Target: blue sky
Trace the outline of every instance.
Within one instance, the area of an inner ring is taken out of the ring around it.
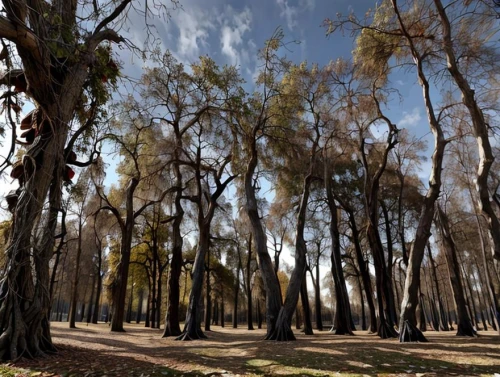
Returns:
[[[348,34],[337,33],[326,37],[326,28],[321,25],[328,18],[335,18],[338,13],[346,15],[353,11],[361,18],[368,9],[376,7],[376,0],[240,0],[180,0],[181,9],[173,10],[170,19],[163,22],[155,21],[161,40],[162,49],[171,51],[176,58],[187,66],[198,60],[199,55],[208,55],[221,65],[225,64],[236,65],[247,82],[247,90],[252,91],[252,79],[258,70],[257,52],[279,26],[283,29],[286,41],[298,41],[288,45],[287,56],[296,63],[306,60],[310,63],[325,64],[340,57],[349,58],[354,47],[354,38]],[[409,128],[411,132],[426,138],[431,146],[432,141],[424,111],[421,91],[414,72],[396,72],[391,78],[393,87],[398,90],[403,101],[398,100],[390,104],[386,114],[401,128]],[[122,49],[122,58],[126,73],[139,79],[142,70],[143,62]],[[132,40],[140,47],[145,38],[143,20],[131,14],[130,32]],[[425,163],[424,168],[420,175],[423,181],[427,181],[428,167]]]

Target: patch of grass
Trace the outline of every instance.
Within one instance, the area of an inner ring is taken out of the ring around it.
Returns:
[[[35,371],[31,371],[27,369],[25,369],[15,368],[10,366],[4,365],[0,365],[0,377],[37,377],[42,375],[42,372]]]

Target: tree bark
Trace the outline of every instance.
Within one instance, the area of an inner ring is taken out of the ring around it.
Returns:
[[[300,294],[301,303],[302,303],[304,323],[304,334],[307,335],[313,335],[313,332],[311,318],[311,314],[308,296],[307,284],[307,280],[305,275],[302,282],[302,284]]]
[[[462,101],[468,110],[473,127],[474,135],[477,141],[479,160],[477,173],[476,184],[479,195],[479,207],[487,222],[490,236],[492,243],[492,255],[498,260],[500,260],[500,222],[490,202],[490,195],[488,187],[488,179],[492,165],[495,160],[489,138],[489,126],[486,122],[482,110],[476,100],[474,91],[460,69],[457,58],[455,54],[450,21],[442,4],[441,0],[434,0],[439,17],[441,21],[443,42],[442,47],[447,59],[447,66],[448,70],[462,94]]]
[[[335,335],[354,335],[351,325],[352,320],[348,293],[343,272],[341,256],[340,235],[338,227],[338,208],[335,202],[334,196],[332,192],[332,171],[325,162],[324,180],[327,202],[331,219],[329,225],[330,236],[332,240],[331,253],[331,269],[335,287],[336,301],[336,312]]]
[[[124,332],[123,323],[124,316],[129,267],[130,265],[131,246],[133,233],[134,223],[133,198],[134,192],[140,181],[136,178],[132,178],[129,183],[126,194],[126,218],[125,222],[121,227],[121,236],[120,259],[117,269],[117,275],[116,279],[113,283],[112,290],[112,301],[113,299],[111,326],[111,331],[116,332]]]
[[[183,178],[178,164],[174,164],[174,169],[176,178],[175,182],[176,190],[174,202],[176,211],[175,218],[172,225],[172,258],[170,264],[170,272],[168,284],[169,290],[167,310],[165,321],[165,327],[163,337],[173,336],[177,336],[181,334],[179,313],[180,293],[180,284],[179,284],[182,268],[182,260],[183,238],[181,232],[181,225],[183,220],[184,212],[181,202],[182,192],[182,186]],[[177,144],[182,143],[180,135],[177,127],[175,130],[177,137]]]
[[[431,159],[432,164],[428,190],[424,198],[413,245],[410,251],[400,318],[400,342],[407,342],[425,340],[424,336],[416,327],[416,310],[419,301],[418,292],[420,284],[420,268],[425,251],[425,247],[430,236],[435,204],[440,192],[442,165],[446,143],[442,128],[436,116],[430,94],[430,86],[424,71],[424,59],[416,47],[411,36],[408,32],[399,11],[397,0],[390,0],[398,20],[399,28],[409,45],[410,50],[417,69],[417,76],[422,89],[424,102],[431,131],[434,137],[434,151]],[[409,331],[404,331],[407,326]]]
[[[323,329],[322,315],[321,304],[320,280],[319,261],[319,257],[316,262],[315,271],[316,269],[316,277],[314,282],[315,294],[315,308],[316,328],[317,330],[322,331]]]
[[[469,336],[474,337],[476,333],[473,327],[467,310],[460,270],[460,266],[458,261],[455,243],[451,234],[449,223],[447,216],[438,205],[437,209],[438,227],[440,233],[441,239],[446,258],[450,282],[452,289],[457,317],[457,336]]]
[[[259,212],[254,183],[254,176],[258,161],[257,140],[257,133],[260,129],[260,125],[256,125],[252,131],[252,135],[248,137],[248,146],[250,153],[250,157],[244,177],[245,196],[246,202],[245,209],[251,225],[253,239],[255,244],[258,265],[263,279],[266,292],[266,321],[267,325],[266,329],[267,333],[266,338],[269,338],[275,331],[276,324],[282,303],[282,299],[279,282],[273,268],[273,264],[267,248],[267,239]]]

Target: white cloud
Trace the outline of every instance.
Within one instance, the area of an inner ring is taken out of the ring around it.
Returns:
[[[404,111],[403,113],[403,117],[402,118],[398,123],[399,128],[407,127],[411,127],[415,126],[419,123],[421,119],[420,110],[417,106],[409,113]]]
[[[181,56],[188,59],[196,59],[200,56],[200,47],[207,47],[210,30],[215,28],[215,24],[209,21],[211,17],[207,17],[207,14],[200,9],[193,7],[181,11],[175,18],[175,23],[179,30],[179,37],[177,43],[177,53]]]
[[[315,7],[315,0],[299,0],[298,5],[291,5],[289,0],[276,0],[277,5],[280,7],[281,12],[280,17],[285,19],[287,24],[288,29],[291,30],[298,24],[297,17],[299,14],[305,11],[313,11]]]
[[[230,64],[237,65],[248,62],[249,58],[249,52],[255,47],[255,43],[251,40],[244,42],[244,36],[246,33],[251,31],[252,15],[250,9],[246,8],[239,13],[234,11],[229,5],[219,19],[221,26],[220,41],[222,54],[226,56],[229,60]]]

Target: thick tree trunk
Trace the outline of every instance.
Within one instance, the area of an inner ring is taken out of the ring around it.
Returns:
[[[275,331],[276,323],[282,304],[282,299],[279,282],[273,268],[273,264],[267,248],[267,239],[259,212],[254,183],[254,176],[258,161],[258,157],[256,133],[261,128],[257,125],[249,138],[248,148],[250,152],[250,159],[248,163],[244,177],[245,196],[246,202],[245,209],[250,222],[257,255],[257,261],[263,279],[266,292],[266,311],[267,333],[266,338],[270,338]]]
[[[338,227],[338,208],[335,202],[334,196],[332,192],[332,172],[325,163],[324,181],[328,207],[331,219],[329,225],[330,236],[332,240],[331,253],[331,268],[335,287],[336,303],[336,310],[337,314],[335,326],[335,335],[354,335],[351,325],[352,320],[348,293],[343,272],[341,256],[340,235]]]
[[[307,207],[312,179],[312,169],[314,162],[314,152],[313,150],[310,166],[310,172],[304,179],[302,192],[302,196],[297,217],[297,223],[295,249],[295,265],[290,278],[286,292],[284,304],[281,308],[274,327],[270,333],[269,330],[266,340],[287,341],[296,339],[291,328],[291,321],[298,302],[300,291],[306,270],[306,262],[307,248],[304,236],[304,232],[306,219]]]
[[[447,216],[438,205],[437,209],[438,227],[440,233],[447,263],[449,277],[455,303],[455,307],[457,315],[457,336],[475,336],[476,334],[467,311],[466,304],[460,270],[460,266],[458,261],[455,243],[451,234],[449,223]]]
[[[195,260],[193,265],[192,284],[189,300],[189,305],[187,311],[187,315],[183,332],[175,340],[192,340],[206,338],[201,329],[201,318],[202,298],[203,284],[205,268],[205,259],[208,252],[210,240],[210,224],[207,225],[202,223],[201,222],[199,232],[199,237]]]
[[[180,167],[175,167],[177,179],[176,184],[178,188],[175,199],[176,216],[173,222],[172,229],[173,244],[172,251],[172,259],[170,263],[170,273],[168,283],[169,290],[167,310],[165,321],[165,329],[162,337],[177,336],[181,334],[179,313],[180,293],[180,284],[179,284],[182,268],[183,259],[182,261],[183,238],[181,232],[181,225],[184,213],[181,203],[181,198],[182,192],[181,188],[182,184],[182,177],[180,174]]]
[[[50,283],[49,262],[53,255],[54,237],[57,224],[58,211],[61,207],[61,187],[63,167],[62,156],[67,134],[67,123],[72,117],[72,110],[66,114],[54,112],[45,125],[46,132],[37,137],[25,156],[25,182],[14,213],[11,235],[6,251],[7,261],[2,274],[0,289],[0,359],[14,360],[21,356],[36,357],[55,350],[51,340],[49,320],[50,302],[49,287]],[[37,222],[45,222],[40,243],[34,247],[32,243],[32,232]],[[46,220],[41,219],[42,210],[49,192],[50,208]],[[51,134],[53,129],[58,129],[57,133]]]

